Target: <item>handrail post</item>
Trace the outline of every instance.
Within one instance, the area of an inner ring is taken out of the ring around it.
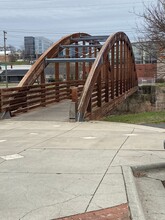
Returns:
[[[69,115],[69,119],[72,120],[78,121],[77,120],[78,105],[78,87],[73,86],[69,89],[71,89],[71,100],[72,100],[71,102]]]
[[[45,103],[46,99],[45,88],[45,84],[41,84],[41,105],[42,107],[46,107],[46,101]]]
[[[55,98],[56,102],[59,102],[60,100],[60,89],[59,88],[60,84],[59,83],[55,83]]]

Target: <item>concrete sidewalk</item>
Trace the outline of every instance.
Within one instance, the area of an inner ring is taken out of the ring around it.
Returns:
[[[126,124],[93,121],[93,122],[74,123],[42,120],[37,121],[31,120],[17,120],[13,118],[0,121],[0,219],[5,220],[48,220],[90,211],[103,209],[123,204],[129,204],[129,200],[127,192],[126,175],[124,175],[124,167],[161,163],[165,163],[165,151],[163,148],[163,142],[165,138],[165,129]],[[161,219],[165,219],[164,212]]]

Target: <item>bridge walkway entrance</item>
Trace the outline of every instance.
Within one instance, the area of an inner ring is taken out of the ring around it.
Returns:
[[[53,121],[66,122],[70,121],[70,116],[69,114],[71,106],[71,100],[67,99],[69,100],[64,100],[58,103],[52,104],[48,106],[35,109],[35,110],[23,114],[17,115],[18,116],[12,118],[13,120],[18,121]]]

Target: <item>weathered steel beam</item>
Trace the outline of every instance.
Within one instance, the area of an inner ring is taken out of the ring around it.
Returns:
[[[53,63],[64,63],[79,62],[94,62],[95,60],[95,58],[49,58],[51,59],[47,58],[45,60],[46,64]]]
[[[100,44],[91,44],[87,45],[60,45],[60,47],[64,49],[67,48],[80,48],[83,47],[81,48],[88,47],[100,48],[103,46]]]
[[[110,35],[103,35],[99,36],[88,36],[77,38],[71,38],[71,40],[76,41],[93,41],[91,40],[98,41],[106,41],[109,36]]]

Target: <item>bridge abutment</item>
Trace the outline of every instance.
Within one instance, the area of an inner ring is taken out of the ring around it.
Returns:
[[[116,106],[116,108],[108,113],[107,115],[110,114],[115,114],[132,113],[136,113],[154,111],[158,111],[165,110],[165,101],[164,103],[165,97],[165,86],[152,85],[148,86],[149,85],[145,86],[140,86],[138,91],[130,96],[124,101],[120,104]]]

